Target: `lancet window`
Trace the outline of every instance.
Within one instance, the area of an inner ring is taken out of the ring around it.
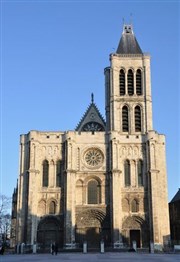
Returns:
[[[48,187],[49,173],[49,164],[47,160],[44,160],[43,163],[43,179],[42,183],[43,187]]]
[[[126,160],[124,163],[124,174],[125,186],[130,186],[131,184],[131,180],[130,175],[131,177],[130,170],[130,164],[129,160]]]
[[[128,81],[128,95],[130,95],[130,96],[134,94],[134,78],[133,71],[130,69],[129,68],[127,77]]]
[[[125,73],[123,69],[120,70],[119,78],[119,82],[120,92],[120,96],[126,95],[125,94]]]
[[[128,107],[127,106],[123,106],[122,111],[122,131],[125,132],[129,132],[129,116]]]
[[[141,110],[140,106],[136,106],[135,109],[134,113],[135,119],[135,131],[137,132],[141,132],[141,128],[142,130],[141,125]]]
[[[138,95],[142,95],[142,78],[141,71],[139,68],[136,72],[136,94]]]
[[[138,161],[138,167],[137,165],[138,171],[138,186],[143,186],[143,161],[141,160]]]

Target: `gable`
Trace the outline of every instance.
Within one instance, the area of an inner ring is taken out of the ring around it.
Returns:
[[[92,98],[92,100],[91,104],[90,104],[81,120],[76,128],[76,131],[85,132],[92,132],[105,131],[105,127],[106,125],[104,120],[98,109],[94,103]]]

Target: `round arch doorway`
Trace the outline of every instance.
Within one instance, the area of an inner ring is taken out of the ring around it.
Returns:
[[[87,240],[88,248],[99,248],[100,242],[102,239],[105,241],[105,245],[106,244],[110,242],[110,234],[109,221],[106,216],[105,212],[95,209],[89,209],[91,210],[86,210],[79,213],[76,218],[76,222],[75,233],[76,243],[79,243],[81,246],[85,240],[86,242]]]
[[[62,224],[60,220],[57,218],[53,216],[47,216],[49,217],[44,217],[39,223],[37,233],[37,241],[41,248],[45,250],[45,249],[49,249],[52,242],[56,242],[59,248],[63,247],[63,231],[61,225]]]

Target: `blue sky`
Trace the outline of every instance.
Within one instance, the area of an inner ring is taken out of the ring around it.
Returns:
[[[19,1],[1,0],[1,7],[1,170],[1,193],[11,196],[18,177],[19,149],[19,136],[33,130],[73,130],[76,126],[90,103],[91,93],[94,92],[95,102],[103,115],[105,115],[104,102],[104,68],[109,65],[109,54],[115,52],[119,42],[122,31],[123,17],[128,24],[132,19],[135,34],[142,50],[151,54],[151,67],[154,129],[166,136],[168,183],[169,201],[174,195],[180,186],[180,154],[179,145],[180,122],[179,115],[180,109],[179,72],[180,44],[179,40],[180,32],[179,22],[180,8],[178,1],[63,1]]]

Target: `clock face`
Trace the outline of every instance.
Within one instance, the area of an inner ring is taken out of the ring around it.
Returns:
[[[84,159],[87,166],[91,168],[98,167],[102,165],[104,158],[103,154],[100,149],[96,148],[92,148],[88,149],[84,155]]]
[[[104,129],[102,125],[96,122],[89,122],[87,123],[83,126],[82,131],[104,131]]]

